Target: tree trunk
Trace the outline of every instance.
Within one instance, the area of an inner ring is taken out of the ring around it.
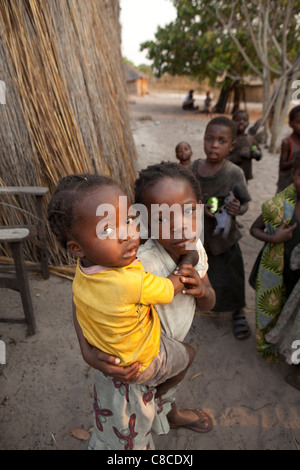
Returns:
[[[233,116],[235,112],[239,110],[240,106],[241,96],[241,92],[242,88],[240,82],[241,81],[238,81],[234,83],[233,88],[234,95],[233,102],[233,107],[231,113]]]
[[[266,116],[266,114],[272,114],[272,111],[269,111],[268,107],[269,107],[271,96],[271,80],[269,71],[265,68],[263,71],[263,116]],[[271,136],[270,127],[270,123],[271,119],[267,118],[265,122],[264,127],[264,140],[267,145],[269,145]]]
[[[226,107],[229,97],[234,85],[233,81],[229,79],[225,79],[224,83],[221,90],[218,100],[213,109],[214,114],[215,113],[224,114],[226,109]]]
[[[278,139],[280,139],[280,133],[290,106],[291,98],[293,90],[292,87],[293,80],[297,77],[297,74],[290,76],[281,78],[278,93],[274,107],[274,111],[272,124],[271,129],[270,152],[276,152],[278,148],[279,143]]]

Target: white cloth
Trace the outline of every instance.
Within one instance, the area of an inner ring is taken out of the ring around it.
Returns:
[[[179,341],[183,341],[191,326],[194,316],[196,304],[196,300],[193,296],[185,295],[178,293],[170,304],[155,306],[160,318],[162,329],[165,334]],[[138,256],[144,267],[144,269],[152,274],[167,277],[174,271],[176,264],[162,246],[155,240],[150,239],[143,245],[139,247]],[[203,246],[200,240],[197,241],[197,249],[199,256],[199,261],[195,268],[199,273],[200,277],[203,278],[207,272],[208,268],[207,256]]]

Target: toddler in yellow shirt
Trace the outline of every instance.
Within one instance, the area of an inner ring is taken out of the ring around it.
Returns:
[[[48,219],[52,230],[59,242],[77,258],[76,274],[73,283],[74,300],[78,321],[86,338],[91,345],[121,359],[121,365],[127,366],[137,361],[141,364],[140,374],[133,382],[154,386],[164,383],[164,387],[173,386],[182,380],[196,353],[191,346],[168,337],[161,332],[159,317],[153,305],[170,303],[175,294],[185,289],[184,284],[188,285],[191,280],[183,263],[176,274],[172,273],[168,278],[153,275],[145,271],[141,263],[136,257],[140,241],[139,233],[133,217],[130,216],[130,205],[126,196],[113,180],[104,176],[84,174],[85,175],[70,175],[61,179],[54,192],[48,207]]]

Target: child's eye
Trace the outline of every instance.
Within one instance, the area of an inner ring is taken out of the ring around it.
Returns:
[[[128,217],[126,221],[127,226],[128,225],[132,225],[134,222],[134,218],[132,217]]]
[[[195,209],[194,207],[189,207],[191,208],[186,208],[184,211],[184,215],[192,215],[194,213]]]
[[[105,238],[109,236],[110,234],[114,232],[114,228],[107,226],[105,227],[98,232],[97,234],[99,238]]]
[[[159,223],[164,223],[168,221],[169,219],[166,217],[161,216],[160,218],[159,216]]]

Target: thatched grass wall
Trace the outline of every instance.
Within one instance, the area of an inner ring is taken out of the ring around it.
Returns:
[[[6,105],[0,105],[0,186],[48,186],[51,193],[59,178],[69,173],[92,172],[108,174],[117,180],[126,192],[131,195],[135,174],[136,151],[131,131],[127,103],[125,72],[121,52],[121,34],[119,20],[119,0],[0,0],[0,79],[6,82]],[[29,222],[27,212],[34,212],[31,200],[5,200],[0,198],[0,224]],[[69,262],[69,257],[57,245],[53,237],[48,233],[51,264],[64,264]],[[35,252],[28,246],[27,258],[35,261]],[[1,204],[2,202],[21,207],[26,213]]]

